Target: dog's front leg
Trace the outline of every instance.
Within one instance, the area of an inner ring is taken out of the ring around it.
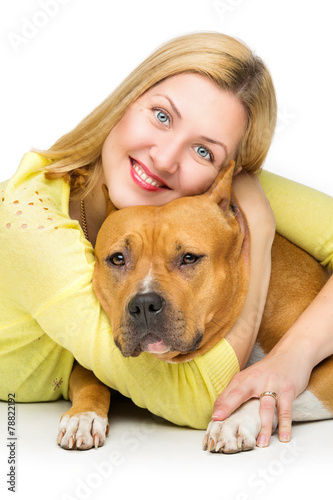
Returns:
[[[69,380],[69,396],[72,403],[71,409],[64,414],[61,418],[58,432],[57,443],[62,447],[66,449],[76,449],[85,450],[94,447],[96,448],[103,445],[109,430],[108,419],[108,412],[110,404],[110,389],[97,379],[93,373],[84,368],[76,362]]]

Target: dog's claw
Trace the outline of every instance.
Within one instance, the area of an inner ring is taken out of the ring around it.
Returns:
[[[208,442],[208,451],[210,452],[214,450],[215,446],[215,442],[211,437]]]
[[[64,432],[60,431],[58,434],[57,439],[57,443],[60,447],[62,439],[64,435]]]
[[[80,448],[83,442],[84,441],[82,436],[80,436],[77,440],[76,444],[78,449],[79,448]]]
[[[96,450],[99,446],[100,440],[98,435],[96,434],[94,437],[94,446]]]
[[[207,451],[208,447],[208,435],[209,437],[208,432],[204,437],[203,441],[202,446],[203,451]]]
[[[72,449],[74,446],[74,439],[72,435],[69,439],[69,441],[68,445],[69,449]]]
[[[223,445],[221,441],[220,441],[216,444],[214,452],[215,451],[216,453],[220,452],[221,449],[222,451],[222,447]]]

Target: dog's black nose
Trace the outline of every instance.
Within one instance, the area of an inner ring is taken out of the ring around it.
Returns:
[[[161,296],[156,293],[141,293],[143,294],[138,294],[129,302],[128,307],[129,312],[132,317],[139,323],[149,326],[157,319],[157,315],[162,312],[165,304],[164,300]]]

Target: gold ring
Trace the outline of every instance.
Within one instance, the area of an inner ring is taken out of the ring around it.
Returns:
[[[270,396],[274,398],[277,403],[277,394],[275,392],[271,391],[266,391],[262,393],[259,397],[259,399],[260,399],[265,396]]]

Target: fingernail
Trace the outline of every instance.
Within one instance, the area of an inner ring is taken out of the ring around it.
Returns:
[[[259,437],[257,441],[257,446],[260,447],[266,447],[268,444],[268,440],[266,436],[263,435]]]
[[[290,435],[287,433],[282,433],[279,437],[279,438],[281,442],[285,442],[286,443],[290,441]]]
[[[212,419],[218,420],[222,420],[224,419],[224,415],[222,411],[217,411],[212,415]]]

